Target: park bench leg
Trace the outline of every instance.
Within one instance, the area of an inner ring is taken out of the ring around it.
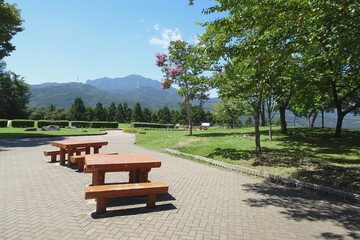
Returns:
[[[93,174],[93,186],[100,185],[104,185],[105,179],[105,172],[103,171],[95,171]]]
[[[56,155],[51,155],[51,162],[56,162]]]
[[[97,202],[96,205],[96,213],[101,214],[106,212],[107,203],[106,199],[107,200],[106,198],[97,198],[96,201]]]
[[[84,163],[85,162],[81,161],[79,162],[78,163],[78,171],[83,171],[84,167]]]
[[[72,161],[71,163],[70,157],[73,156],[73,152],[74,153],[72,149],[68,149],[68,157],[67,166],[70,167],[72,166]]]
[[[99,147],[94,147],[94,154],[99,153]]]
[[[86,154],[90,154],[90,147],[86,147]]]
[[[156,194],[149,194],[151,195],[147,195],[147,207],[151,208],[155,207],[156,198]]]

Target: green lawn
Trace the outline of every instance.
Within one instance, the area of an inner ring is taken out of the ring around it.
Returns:
[[[97,134],[104,134],[104,132],[99,129],[87,129],[86,128],[87,132],[82,132],[81,129],[70,129],[60,128],[60,131],[41,131],[41,128],[37,128],[37,131],[25,131],[26,128],[13,128],[10,127],[6,128],[0,128],[0,138],[10,138],[31,137],[38,137],[36,136],[42,137],[53,136],[72,135],[76,135]]]
[[[301,180],[324,185],[360,194],[360,131],[343,130],[343,135],[341,139],[331,139],[334,129],[306,128],[289,128],[289,134],[285,136],[280,134],[280,128],[275,127],[273,131],[273,141],[268,141],[268,129],[265,127],[261,129],[261,145],[263,152],[261,155],[254,152],[255,140],[252,136],[254,136],[254,128],[232,129],[216,129],[204,131],[193,130],[193,136],[189,136],[189,132],[182,130],[177,131],[171,130],[148,130],[145,135],[136,135],[136,144],[152,149],[159,150],[166,148],[175,148],[179,151],[206,157],[283,176],[292,177]],[[251,137],[242,137],[247,134]]]

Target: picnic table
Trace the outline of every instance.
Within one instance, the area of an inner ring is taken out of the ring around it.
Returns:
[[[149,155],[145,154],[121,154],[117,155],[85,155],[84,173],[93,173],[92,182],[92,186],[99,185],[103,185],[105,182],[105,172],[129,171],[129,183],[135,183],[148,182],[148,174],[151,168],[157,168],[161,166],[161,161]]]
[[[97,140],[89,139],[83,139],[81,140],[73,140],[53,141],[52,140],[51,145],[60,148],[60,164],[65,164],[65,155],[67,151],[68,156],[69,160],[70,158],[76,150],[76,149],[84,147],[86,148],[86,154],[90,154],[90,148],[93,148],[93,153],[99,153],[99,149],[103,146],[107,145],[109,143],[106,141]],[[68,159],[68,164],[72,164],[71,163]]]

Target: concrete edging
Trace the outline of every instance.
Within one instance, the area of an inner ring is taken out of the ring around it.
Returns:
[[[230,164],[211,159],[204,157],[199,156],[180,152],[173,149],[166,148],[164,151],[176,154],[188,156],[210,163],[216,166],[235,171],[244,173],[255,176],[264,178],[269,180],[273,182],[282,183],[290,186],[303,188],[314,191],[332,194],[336,196],[354,200],[360,202],[360,195],[358,194],[348,192],[320,185],[291,178],[285,177],[280,176],[257,170],[235,165]]]

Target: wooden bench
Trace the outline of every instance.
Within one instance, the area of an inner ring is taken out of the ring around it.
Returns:
[[[96,208],[96,213],[100,214],[106,212],[107,202],[107,198],[121,197],[132,196],[136,196],[147,195],[147,200],[146,207],[155,207],[156,198],[156,194],[162,194],[168,192],[168,186],[163,182],[146,182],[144,183],[121,184],[111,185],[106,185],[90,186],[86,187],[85,192],[85,199],[96,199],[97,203]]]
[[[71,167],[71,163],[78,163],[78,170],[81,171],[85,168],[84,167],[85,155],[75,155],[77,156],[72,156],[70,157],[70,161],[69,161],[68,160],[68,165],[69,167],[69,162]],[[108,152],[106,153],[89,154],[87,155],[118,155],[118,153],[116,152]]]
[[[51,156],[51,162],[55,162],[56,160],[57,155],[60,155],[60,150],[46,150],[48,151],[44,151],[44,155],[47,156]],[[75,150],[76,155],[80,155],[82,153],[80,152],[85,152],[86,150],[86,148],[84,147],[80,147]],[[65,153],[67,153],[67,150],[65,150]]]

